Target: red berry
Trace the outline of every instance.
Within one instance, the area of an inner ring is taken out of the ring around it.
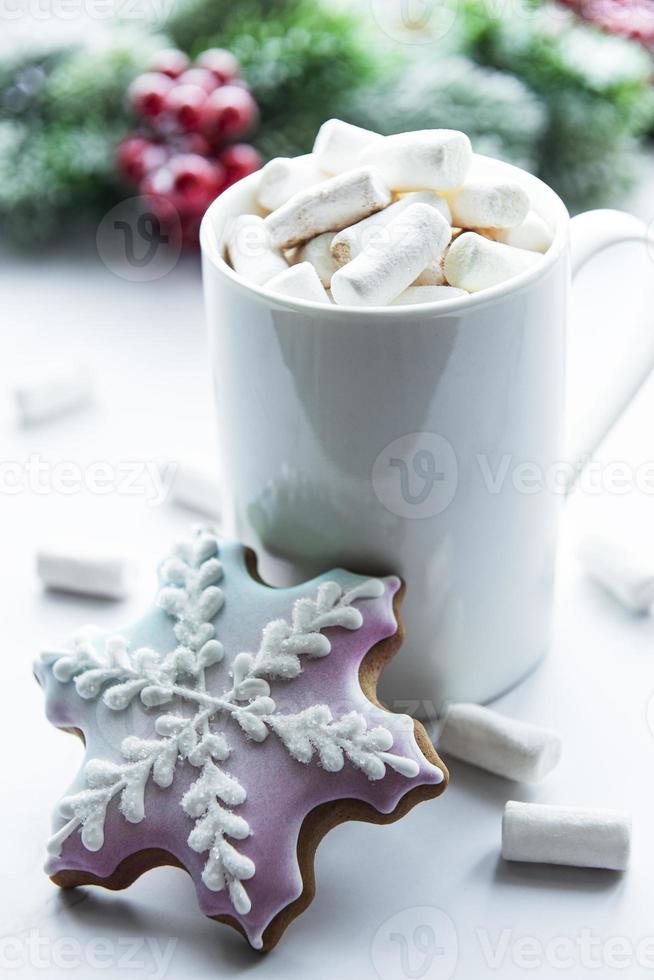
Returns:
[[[235,56],[230,52],[224,49],[216,48],[205,50],[196,60],[197,66],[208,70],[213,74],[222,85],[230,82],[238,75],[239,69],[239,63]]]
[[[190,66],[190,60],[184,52],[173,48],[160,50],[151,60],[150,65],[150,71],[162,73],[173,79],[177,78]]]
[[[179,84],[191,84],[196,85],[208,93],[212,92],[217,88],[220,83],[214,74],[207,69],[198,67],[199,68],[190,68],[180,75],[179,80]]]
[[[119,145],[117,151],[117,161],[121,175],[131,182],[137,183],[148,173],[162,165],[168,159],[168,152],[164,146],[138,136],[132,136],[124,139]]]
[[[257,150],[249,144],[239,143],[228,147],[222,150],[218,157],[220,163],[226,168],[226,181],[228,186],[247,176],[260,168],[262,164],[262,160]]]
[[[203,117],[203,112],[207,97],[206,93],[200,86],[183,84],[175,86],[168,92],[165,103],[165,108],[183,131],[192,132],[197,130]]]
[[[252,128],[256,120],[258,113],[257,105],[252,96],[248,91],[240,87],[232,85],[226,85],[215,90],[207,99],[203,108],[202,119],[202,129],[210,137],[221,140],[229,140],[240,136]]]
[[[139,185],[139,190],[141,194],[155,198],[162,198],[169,199],[173,191],[173,176],[171,171],[167,166],[163,166],[146,175],[141,181]]]
[[[172,80],[165,74],[158,72],[147,72],[134,79],[128,90],[128,95],[131,105],[140,116],[152,118],[157,117],[162,111],[166,102],[166,98],[173,86]]]
[[[198,213],[205,210],[225,186],[225,170],[221,163],[210,161],[196,154],[181,154],[170,159],[167,169],[171,173],[173,197],[179,209]]]
[[[209,157],[212,151],[210,143],[202,134],[196,132],[192,132],[183,135],[180,139],[179,144],[179,152],[190,153],[197,154],[201,156]]]

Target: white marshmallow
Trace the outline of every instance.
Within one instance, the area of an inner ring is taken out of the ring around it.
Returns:
[[[540,253],[545,253],[551,245],[553,236],[546,222],[534,211],[530,211],[522,223],[514,228],[506,229],[488,230],[489,237],[499,242],[516,247]]]
[[[505,860],[557,864],[618,870],[626,870],[629,861],[631,837],[631,816],[623,811],[567,807],[509,801],[505,807],[502,824],[502,855]]]
[[[325,179],[325,174],[319,168],[313,156],[309,154],[294,158],[276,158],[271,160],[263,167],[259,173],[256,195],[259,203],[265,210],[272,211],[284,204],[297,192],[308,188]]]
[[[272,245],[268,231],[262,218],[252,214],[243,214],[236,218],[229,227],[227,233],[227,253],[233,269],[241,276],[259,285],[266,283],[269,279],[288,268],[288,265],[280,250]]]
[[[298,247],[294,259],[294,263],[309,262],[315,269],[322,284],[327,289],[330,285],[332,276],[341,265],[333,256],[330,249],[333,237],[332,232],[326,232]]]
[[[284,204],[265,218],[264,223],[274,246],[281,248],[288,248],[328,231],[337,231],[387,206],[391,199],[390,191],[376,170],[362,167],[333,177],[311,188],[297,193]]]
[[[401,294],[391,301],[390,305],[410,305],[435,302],[441,302],[457,298],[468,295],[465,290],[445,285],[413,285],[404,290]]]
[[[491,241],[476,233],[466,232],[453,241],[445,256],[444,263],[444,273],[449,284],[474,292],[496,285],[517,275],[540,261],[540,256],[536,253]]]
[[[654,605],[654,565],[645,563],[628,548],[619,543],[601,535],[588,535],[579,545],[578,556],[590,577],[594,579],[627,609],[637,613],[647,613]]]
[[[14,396],[18,413],[22,422],[26,424],[39,423],[86,406],[92,401],[93,391],[91,377],[84,367],[73,362],[61,362],[31,366],[14,385]]]
[[[328,304],[330,301],[314,267],[308,262],[303,262],[289,268],[272,279],[266,284],[266,288],[279,295],[321,303]]]
[[[124,599],[129,591],[130,568],[124,559],[118,556],[104,555],[95,555],[63,549],[49,548],[40,548],[36,555],[37,574],[46,588],[60,591],[111,599]]]
[[[445,710],[438,745],[440,751],[508,779],[537,782],[553,770],[560,760],[562,745],[559,735],[551,730],[509,718],[487,708],[471,703],[452,703]]]
[[[464,182],[472,160],[471,142],[463,132],[444,129],[434,129],[394,135],[385,137],[380,141],[373,142],[360,152],[359,164],[376,166],[393,191],[400,191],[428,189],[442,191],[453,189]]]
[[[527,216],[530,206],[529,195],[516,181],[498,181],[490,179],[476,179],[467,181],[464,185],[450,192],[447,196],[451,211],[453,224],[462,228],[478,228],[501,229],[512,228],[522,224]]]
[[[352,261],[338,270],[332,277],[332,293],[337,304],[357,306],[378,306],[387,304],[405,290],[430,262],[438,259],[450,240],[451,228],[437,209],[425,204],[412,204],[385,228],[385,243],[372,242]]]
[[[172,489],[172,499],[175,504],[217,519],[221,513],[221,489],[216,477],[210,470],[191,461],[185,461],[180,464],[175,476]]]
[[[446,200],[433,191],[409,193],[386,208],[335,234],[332,240],[332,253],[340,264],[350,261],[354,258],[372,241],[383,239],[380,231],[413,203],[425,203],[437,208],[449,224],[451,224],[450,210]]]
[[[363,128],[350,124],[338,119],[330,119],[321,126],[316,137],[313,149],[313,154],[320,168],[326,172],[333,174],[338,174],[358,166],[358,155],[365,147],[384,138],[378,134]]]

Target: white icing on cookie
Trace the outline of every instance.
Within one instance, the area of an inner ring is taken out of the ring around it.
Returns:
[[[167,655],[143,646],[132,652],[123,636],[110,636],[103,643],[89,636],[78,637],[72,650],[42,654],[57,682],[73,684],[82,699],[101,698],[111,711],[124,711],[138,697],[147,709],[167,708],[156,716],[154,739],[129,736],[122,741],[120,762],[92,758],[84,767],[85,788],[61,800],[59,810],[68,822],[49,840],[49,853],[59,855],[66,839],[79,828],[84,847],[95,852],[103,846],[105,821],[109,804],[115,797],[124,820],[137,824],[146,818],[145,793],[149,780],[164,790],[173,784],[178,764],[186,762],[201,771],[179,802],[183,810],[195,822],[187,841],[192,850],[208,855],[201,879],[212,891],[226,890],[236,911],[246,915],[252,906],[243,882],[255,875],[255,864],[232,843],[247,839],[252,832],[247,820],[233,811],[247,800],[246,786],[221,766],[231,755],[226,733],[218,728],[221,718],[235,721],[252,747],[273,733],[292,757],[305,765],[316,759],[326,772],[340,772],[346,759],[371,780],[382,779],[388,767],[410,779],[420,772],[416,761],[390,753],[394,736],[381,725],[368,730],[366,718],[355,710],[335,719],[328,705],[316,704],[295,713],[280,714],[270,692],[269,680],[293,681],[302,671],[302,657],[318,658],[330,655],[331,641],[322,631],[332,627],[359,630],[364,618],[353,602],[383,596],[385,583],[370,578],[345,592],[334,580],[321,583],[315,596],[295,600],[289,621],[277,618],[264,627],[257,653],[238,652],[218,697],[208,689],[205,671],[222,663],[225,654],[212,622],[223,607],[224,594],[217,584],[224,576],[216,536],[200,531],[192,542],[183,544],[161,565],[157,605],[175,621],[173,629],[178,645]],[[191,714],[177,713],[183,704],[194,707]]]

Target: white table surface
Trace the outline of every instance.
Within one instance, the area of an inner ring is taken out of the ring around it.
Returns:
[[[564,519],[554,644],[543,666],[496,705],[510,715],[556,727],[564,737],[564,760],[546,781],[533,789],[510,783],[453,761],[450,790],[388,828],[352,823],[332,831],[317,851],[317,898],[267,958],[252,953],[237,934],[199,915],[190,878],[176,869],[153,870],[122,894],[91,889],[60,893],[41,871],[50,812],[81,760],[78,740],[53,730],[44,718],[41,692],[31,677],[30,662],[43,645],[61,641],[85,621],[119,627],[138,615],[152,599],[154,565],[172,539],[186,530],[190,515],[169,502],[152,507],[142,494],[54,493],[47,488],[0,495],[2,678],[5,694],[1,717],[3,752],[0,857],[0,972],[23,977],[167,976],[171,978],[255,975],[266,978],[459,978],[545,976],[643,977],[654,969],[653,795],[654,767],[654,619],[631,617],[583,577],[573,555],[574,541],[584,527],[619,530],[654,557],[654,498],[641,492],[573,495]],[[0,416],[1,460],[23,463],[36,453],[46,464],[170,460],[213,451],[212,401],[204,342],[199,271],[191,259],[156,283],[133,284],[115,276],[100,263],[92,248],[38,257],[5,256],[0,265]],[[627,874],[503,863],[498,855],[502,806],[510,799],[625,808],[634,814],[633,860]],[[135,555],[139,574],[132,597],[120,604],[43,594],[34,574],[34,553],[38,543],[70,535],[71,541],[89,538]],[[93,408],[29,430],[16,425],[9,397],[12,380],[24,365],[62,353],[76,355],[94,367],[98,400]],[[604,443],[599,457],[631,463],[654,460],[654,383],[651,379]],[[586,338],[592,339],[600,312],[607,310],[620,347],[621,314],[613,285],[627,268],[614,257],[583,284]],[[583,372],[587,403],[592,382],[599,402],[607,388],[590,353]]]

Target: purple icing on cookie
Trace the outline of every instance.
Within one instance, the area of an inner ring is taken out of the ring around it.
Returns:
[[[78,871],[107,879],[126,858],[153,847],[169,852],[193,877],[201,909],[209,916],[227,915],[239,922],[252,946],[261,948],[263,933],[275,916],[303,893],[303,883],[297,857],[298,836],[304,819],[318,804],[347,799],[366,801],[383,814],[390,814],[411,789],[443,783],[443,771],[426,759],[416,742],[412,719],[374,706],[360,688],[359,666],[373,645],[397,632],[392,600],[400,585],[398,578],[368,579],[339,569],[292,589],[274,590],[251,578],[242,545],[221,543],[209,532],[200,531],[191,543],[178,546],[160,570],[161,586],[153,612],[121,634],[85,633],[67,649],[43,654],[34,671],[45,690],[47,715],[55,726],[80,729],[86,744],[85,762],[57,811],[47,867],[49,875]]]

